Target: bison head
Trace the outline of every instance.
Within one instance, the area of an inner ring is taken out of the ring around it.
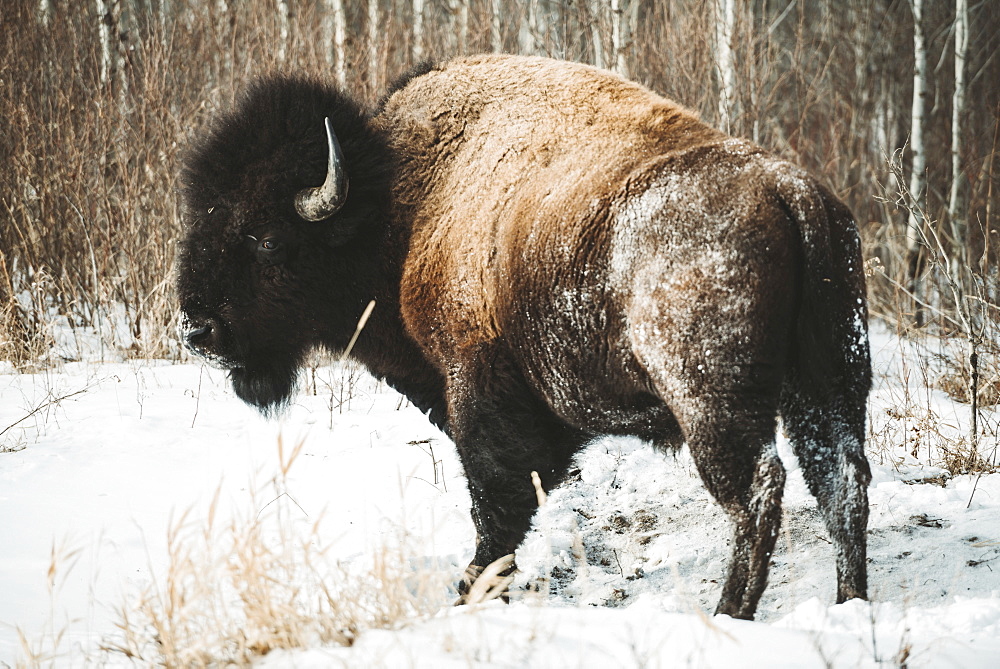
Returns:
[[[377,220],[384,184],[380,145],[359,105],[335,90],[302,79],[272,78],[255,84],[232,111],[220,116],[194,145],[182,170],[182,193],[186,233],[180,247],[177,286],[184,317],[184,341],[190,349],[229,370],[235,392],[243,400],[266,412],[279,406],[291,396],[301,358],[314,346],[343,347],[356,319],[355,309],[337,296],[349,293],[363,300],[367,282],[358,260]],[[347,310],[344,318],[338,318],[337,310]],[[346,137],[342,148],[336,136]]]

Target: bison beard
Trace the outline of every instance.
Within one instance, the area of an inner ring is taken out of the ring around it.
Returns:
[[[229,375],[234,391],[241,400],[255,407],[265,414],[275,413],[285,406],[291,397],[295,388],[298,371],[298,364],[282,365],[274,363],[265,366],[243,367],[235,367],[230,370]]]
[[[220,116],[193,147],[182,174],[187,229],[179,257],[178,294],[191,328],[185,338],[198,353],[227,364],[238,397],[268,413],[292,397],[300,353],[314,346],[344,351],[369,300],[378,304],[350,355],[404,394],[455,442],[468,482],[478,540],[469,575],[512,553],[524,537],[536,507],[533,471],[548,491],[566,479],[573,456],[597,434],[635,435],[666,451],[687,444],[703,482],[733,523],[733,548],[717,612],[751,619],[764,587],[779,527],[785,472],[774,445],[779,416],[825,523],[836,554],[837,601],[866,596],[867,461],[864,452],[866,404],[870,381],[864,281],[857,228],[847,208],[810,175],[750,143],[718,133],[682,108],[633,83],[585,65],[493,54],[422,67],[398,83],[372,112],[332,86],[282,76],[255,83],[234,110]]]

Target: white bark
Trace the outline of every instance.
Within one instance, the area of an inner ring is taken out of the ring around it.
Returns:
[[[368,46],[368,73],[370,86],[373,91],[378,90],[379,84],[380,61],[379,52],[379,11],[378,0],[368,0],[367,10]]]
[[[924,139],[925,112],[926,108],[928,64],[925,29],[923,17],[923,0],[910,0],[914,19],[914,73],[911,118],[911,171],[909,188],[911,203],[906,236],[907,248],[910,253],[915,252],[921,242],[922,211],[926,187],[926,159]]]
[[[720,128],[726,132],[730,132],[734,110],[735,79],[735,66],[732,53],[732,41],[735,28],[735,0],[715,0],[716,62],[719,74],[720,88],[718,109]]]
[[[412,0],[413,22],[413,38],[411,47],[412,62],[417,63],[423,60],[423,52],[424,32],[423,28],[424,10],[424,0]]]
[[[459,0],[458,29],[458,49],[459,53],[465,53],[468,49],[469,21],[469,0]]]
[[[520,4],[523,8],[523,14],[521,17],[519,31],[519,45],[520,53],[526,55],[534,55],[537,51],[536,47],[537,27],[536,23],[537,11],[537,0],[527,0]]]
[[[498,52],[502,51],[501,17],[502,6],[501,8],[501,0],[491,0],[490,7],[491,7],[490,24],[490,44],[492,52]]]
[[[955,243],[961,245],[963,234],[964,212],[962,212],[963,178],[961,167],[962,137],[962,116],[965,106],[966,84],[965,73],[968,45],[968,0],[956,0],[955,35],[954,33],[955,87],[953,98],[952,119],[951,158],[952,176],[949,204],[949,218]]]
[[[346,14],[344,0],[332,0],[334,32],[334,49],[336,56],[335,76],[339,86],[346,89]]]
[[[52,10],[51,5],[51,0],[39,0],[38,9],[38,17],[39,21],[43,26],[48,27],[51,17]]]
[[[112,79],[114,68],[114,58],[115,52],[112,5],[115,0],[96,0],[97,11],[99,24],[99,39],[101,47],[100,80],[102,85],[108,85]]]
[[[169,0],[159,0],[157,7],[157,13],[158,29],[160,33],[161,44],[164,49],[168,48],[171,37],[169,28],[172,18],[171,8]]]
[[[322,36],[323,54],[327,64],[331,69],[336,63],[334,45],[335,44],[333,14],[334,12],[332,0],[325,0],[322,4],[322,11],[320,23]]]
[[[334,75],[338,85],[342,87],[346,87],[346,52],[345,48],[346,36],[346,21],[344,0],[324,0],[323,38],[325,55],[328,65],[334,69]]]
[[[593,0],[590,5],[592,43],[594,56],[594,65],[599,68],[605,68],[606,64],[600,18],[603,10],[603,3],[599,0]]]
[[[611,67],[615,72],[624,77],[629,77],[625,54],[625,44],[627,29],[627,18],[624,13],[623,0],[610,0],[610,6],[612,34],[611,55],[612,60]]]
[[[277,0],[276,5],[276,9],[278,14],[279,36],[279,42],[277,54],[277,58],[279,62],[284,63],[287,57],[288,44],[290,33],[290,24],[289,7],[286,0]]]

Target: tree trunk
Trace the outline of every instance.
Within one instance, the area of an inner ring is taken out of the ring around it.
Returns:
[[[423,59],[423,47],[424,37],[423,33],[424,5],[424,0],[412,0],[413,24],[413,38],[411,48],[411,59],[413,63],[420,63]]]
[[[373,93],[379,90],[379,74],[380,70],[379,45],[379,11],[378,0],[368,0],[367,9],[368,51],[368,75],[369,85]]]
[[[734,110],[735,72],[735,65],[732,53],[732,41],[735,28],[735,0],[715,0],[716,56],[716,64],[718,69],[720,85],[719,102],[718,107],[720,128],[727,133],[731,131]]]
[[[51,17],[52,10],[51,5],[51,0],[40,0],[38,6],[38,17],[39,21],[44,27],[48,27]]]
[[[968,0],[956,0],[955,28],[954,32],[955,86],[953,97],[951,144],[951,187],[949,201],[948,215],[955,247],[958,252],[957,256],[962,266],[968,265],[968,256],[967,223],[965,219],[963,177],[961,166],[962,140],[962,116],[964,112],[966,89],[965,68],[968,46]]]
[[[628,77],[629,73],[625,56],[625,44],[627,39],[628,21],[623,8],[623,0],[610,0],[611,24],[612,28],[611,63],[612,69],[622,77]],[[632,0],[634,4],[638,0]]]
[[[287,0],[277,0],[276,9],[278,15],[279,39],[279,43],[277,53],[277,60],[281,63],[286,62],[290,36],[290,12]]]
[[[522,55],[532,55],[536,53],[536,45],[537,27],[536,23],[537,9],[537,0],[527,0],[522,4],[523,10],[520,22],[519,37],[519,50]]]
[[[911,171],[909,189],[910,198],[906,240],[909,284],[913,294],[919,296],[919,286],[917,278],[921,270],[921,245],[923,238],[923,216],[926,187],[926,162],[924,129],[927,91],[928,62],[924,21],[923,0],[910,0],[914,21],[914,71],[911,122]],[[915,306],[916,323],[919,327],[923,320],[921,310]]]
[[[603,3],[599,0],[595,0],[588,6],[592,41],[594,65],[599,68],[606,68],[606,62],[603,45],[603,38],[601,30],[601,16],[603,8]]]
[[[490,22],[490,44],[491,50],[495,53],[503,51],[501,25],[501,15],[502,9],[501,4],[501,0],[491,0],[490,7],[491,7]]]
[[[114,9],[117,0],[96,0],[97,10],[99,21],[99,37],[101,48],[100,83],[107,86],[113,81],[116,48],[114,39],[116,30],[115,26]]]
[[[324,49],[328,65],[333,67],[336,81],[341,88],[346,88],[346,20],[344,0],[324,0],[325,15],[323,19]]]

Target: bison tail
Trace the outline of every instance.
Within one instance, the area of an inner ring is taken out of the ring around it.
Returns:
[[[791,381],[799,391],[808,390],[820,403],[845,392],[866,396],[870,387],[870,357],[868,343],[866,294],[859,234],[852,215],[845,205],[824,187],[799,169],[783,163],[777,172],[776,189],[780,200],[799,231],[802,254],[800,298],[790,366]]]
[[[864,274],[857,228],[847,207],[816,182],[798,172],[779,177],[778,192],[800,232],[802,251],[802,285],[792,361],[783,384],[779,409],[783,425],[806,482],[815,499],[834,548],[838,583],[837,602],[867,596],[866,531],[869,513],[867,491],[872,476],[865,452],[867,399],[871,384]]]

